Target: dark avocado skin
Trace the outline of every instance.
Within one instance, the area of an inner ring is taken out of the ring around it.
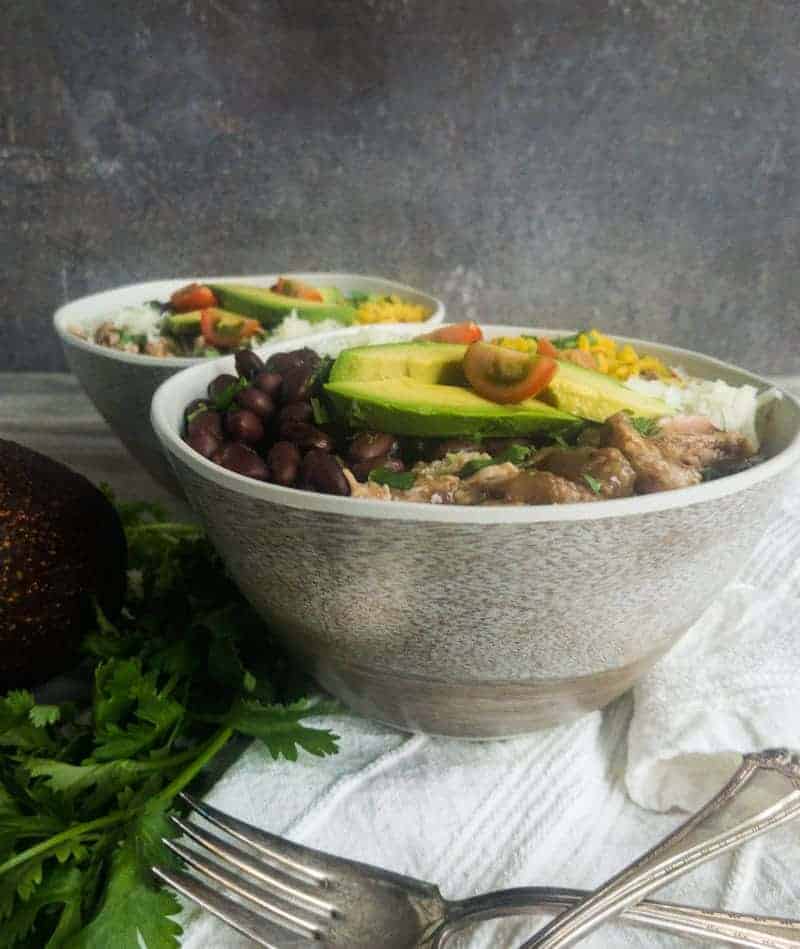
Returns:
[[[0,440],[0,690],[36,685],[68,669],[75,662],[84,624],[91,615],[93,596],[111,619],[120,611],[125,593],[127,553],[125,537],[118,515],[106,497],[84,477],[48,457],[10,441]]]

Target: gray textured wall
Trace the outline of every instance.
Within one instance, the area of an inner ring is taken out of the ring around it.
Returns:
[[[444,295],[453,313],[497,321],[587,323],[693,347],[767,371],[800,371],[800,115],[800,4],[795,0],[465,0],[139,0],[0,0],[0,368],[61,368],[64,362],[48,327],[51,309],[67,299],[124,282],[196,272],[344,268],[393,276]]]

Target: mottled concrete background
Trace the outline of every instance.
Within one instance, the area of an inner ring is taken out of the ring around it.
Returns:
[[[800,372],[800,4],[795,0],[464,0],[139,0],[0,0],[0,368],[59,369],[65,365],[48,323],[54,306],[87,292],[148,278],[203,272],[342,268],[390,275],[443,295],[454,317],[570,325],[598,322],[607,328],[701,349],[767,372]]]

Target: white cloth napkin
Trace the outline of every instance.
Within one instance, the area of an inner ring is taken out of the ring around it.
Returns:
[[[297,763],[274,762],[255,744],[213,789],[207,800],[247,821],[322,849],[438,883],[445,897],[458,898],[497,888],[525,885],[596,886],[677,826],[682,817],[669,808],[697,808],[722,785],[744,751],[800,741],[800,480],[737,580],[719,597],[678,646],[628,695],[603,713],[593,713],[577,723],[513,741],[476,743],[403,735],[355,717],[324,720],[341,736],[341,754],[323,761],[304,754]],[[704,866],[657,895],[685,902],[792,916],[800,902],[800,827],[788,827]],[[184,945],[190,949],[246,947],[251,944],[209,916],[187,906]],[[461,946],[479,949],[517,946],[542,923],[531,918],[487,924],[464,936]],[[675,938],[627,927],[606,927],[581,944],[590,947],[675,947],[687,944]]]

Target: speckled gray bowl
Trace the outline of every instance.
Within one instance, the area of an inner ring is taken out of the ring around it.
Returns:
[[[464,737],[509,736],[568,721],[603,706],[629,688],[688,628],[749,555],[800,456],[800,403],[786,394],[762,414],[759,425],[768,460],[750,470],[692,488],[620,500],[560,506],[464,507],[378,502],[326,496],[255,482],[220,468],[191,451],[180,438],[182,408],[220,371],[230,371],[230,359],[192,368],[168,380],[157,392],[152,405],[153,425],[188,496],[245,595],[294,650],[305,656],[320,683],[360,713],[406,729]],[[728,365],[683,350],[631,341],[673,365],[682,365],[693,375],[767,387],[768,382]],[[516,327],[492,327],[493,332],[516,334]]]
[[[84,340],[72,333],[70,327],[93,328],[107,315],[122,307],[140,304],[150,300],[167,300],[174,290],[190,282],[230,282],[265,285],[276,282],[277,274],[182,278],[129,285],[78,299],[61,307],[54,315],[54,326],[62,342],[68,364],[98,410],[132,455],[154,479],[178,496],[182,496],[181,487],[163,453],[150,425],[149,412],[153,394],[163,381],[188,366],[204,363],[205,359],[177,357],[162,358],[116,351]],[[399,293],[405,298],[428,306],[433,312],[424,325],[438,325],[444,318],[444,305],[437,299],[405,285],[378,277],[339,273],[289,273],[283,274],[319,286],[335,286],[344,291],[360,290],[367,293]],[[411,334],[420,332],[419,323],[407,329]]]

